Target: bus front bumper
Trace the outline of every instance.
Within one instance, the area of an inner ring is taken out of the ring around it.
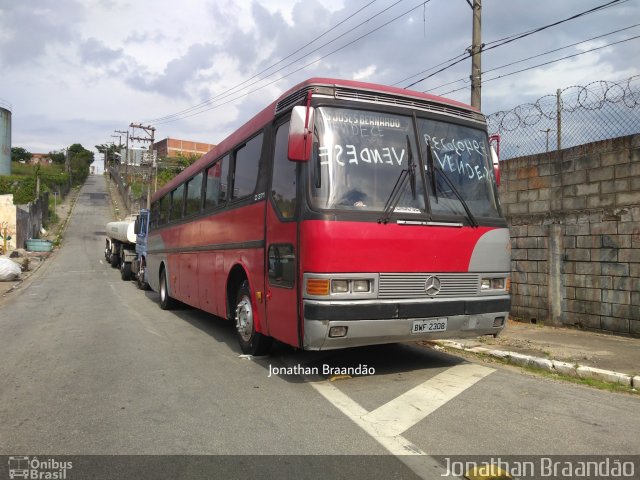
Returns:
[[[396,301],[377,302],[363,301],[326,301],[304,300],[304,350],[326,350],[389,343],[450,338],[464,338],[498,334],[504,327],[509,314],[510,304],[510,296],[502,296],[480,299],[476,298],[451,301],[434,302]],[[430,320],[446,326],[446,330],[426,331],[414,334],[415,326]],[[342,336],[331,336],[344,330],[333,327],[346,327],[346,334]]]

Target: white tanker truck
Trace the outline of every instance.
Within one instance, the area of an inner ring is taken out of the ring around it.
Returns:
[[[149,289],[146,274],[146,255],[147,237],[149,222],[149,210],[141,209],[139,213],[127,217],[122,221],[107,222],[106,231],[105,260],[115,268],[120,268],[122,280],[131,280],[134,276],[140,289]]]
[[[131,215],[120,221],[107,222],[106,229],[105,259],[115,268],[120,268],[121,275],[123,280],[131,280],[131,263],[136,257],[136,234],[134,230],[137,215]]]

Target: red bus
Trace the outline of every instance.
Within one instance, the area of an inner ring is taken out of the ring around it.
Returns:
[[[303,349],[320,350],[404,341],[499,334],[509,313],[510,238],[500,207],[494,170],[498,162],[489,145],[485,117],[472,108],[458,102],[398,88],[345,80],[314,78],[293,87],[156,193],[152,200],[148,247],[148,283],[159,294],[162,309],[172,308],[176,300],[235,322],[242,351],[254,355],[267,353],[273,339]]]

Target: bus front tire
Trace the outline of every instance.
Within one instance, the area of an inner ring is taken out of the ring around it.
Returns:
[[[175,300],[169,296],[168,289],[166,274],[165,270],[162,270],[160,278],[160,306],[162,310],[172,310],[175,306]]]
[[[235,315],[236,331],[239,342],[243,353],[256,356],[264,355],[268,353],[271,347],[272,342],[272,338],[256,331],[255,326],[253,309],[248,282],[244,281],[238,290],[236,297]]]

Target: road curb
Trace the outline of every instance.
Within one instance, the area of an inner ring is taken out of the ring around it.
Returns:
[[[560,361],[527,355],[516,352],[501,350],[495,350],[483,347],[468,347],[461,343],[447,340],[440,340],[433,342],[443,347],[486,355],[503,360],[513,365],[535,367],[553,373],[557,373],[581,379],[590,379],[619,384],[623,386],[636,389],[640,389],[640,376],[633,376],[628,374]]]

